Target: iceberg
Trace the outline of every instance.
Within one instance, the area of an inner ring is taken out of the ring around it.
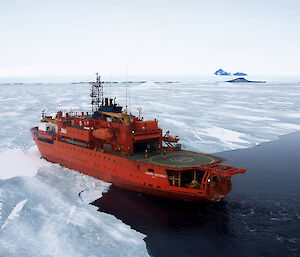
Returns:
[[[232,74],[221,69],[220,69],[218,70],[213,74],[218,75],[225,76],[229,76]]]
[[[236,83],[265,83],[265,81],[251,81],[246,79],[242,77],[238,78],[231,80],[225,82]]]

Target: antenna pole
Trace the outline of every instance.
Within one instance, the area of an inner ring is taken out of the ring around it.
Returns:
[[[103,87],[100,78],[100,74],[99,76],[97,72],[96,74],[96,82],[91,82],[92,87],[91,90],[91,95],[90,93],[91,98],[92,112],[98,111],[100,107],[101,103],[103,103]]]
[[[111,71],[110,74],[110,100],[111,98],[111,83],[112,85],[111,78]]]
[[[129,104],[129,112],[131,112],[131,100],[130,87],[130,82],[128,86],[128,90]]]
[[[128,88],[127,73],[127,69],[126,71],[126,114],[128,111]]]

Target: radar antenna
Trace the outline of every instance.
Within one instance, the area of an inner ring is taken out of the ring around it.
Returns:
[[[92,112],[98,111],[101,105],[102,103],[103,105],[103,88],[102,84],[100,80],[100,74],[99,76],[97,72],[96,74],[96,82],[92,82],[90,83],[92,86],[91,91],[91,95],[90,93],[91,98]]]

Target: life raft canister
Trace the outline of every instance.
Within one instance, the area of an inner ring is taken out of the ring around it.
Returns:
[[[98,129],[97,129],[92,132],[93,136],[99,139],[104,140],[109,140],[113,138],[113,134],[111,130],[108,128],[100,128]]]

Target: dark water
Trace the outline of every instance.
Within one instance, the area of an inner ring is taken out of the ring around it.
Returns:
[[[217,155],[230,160],[226,163],[246,168],[248,172],[244,175],[238,175],[233,177],[233,190],[225,199],[215,203],[193,203],[162,199],[113,187],[100,199],[92,203],[98,206],[100,211],[112,214],[134,229],[147,235],[145,239],[149,254],[154,257],[167,256],[300,256],[300,205],[299,201],[300,187],[300,133],[295,133],[283,137],[279,140],[248,149],[224,152]]]

